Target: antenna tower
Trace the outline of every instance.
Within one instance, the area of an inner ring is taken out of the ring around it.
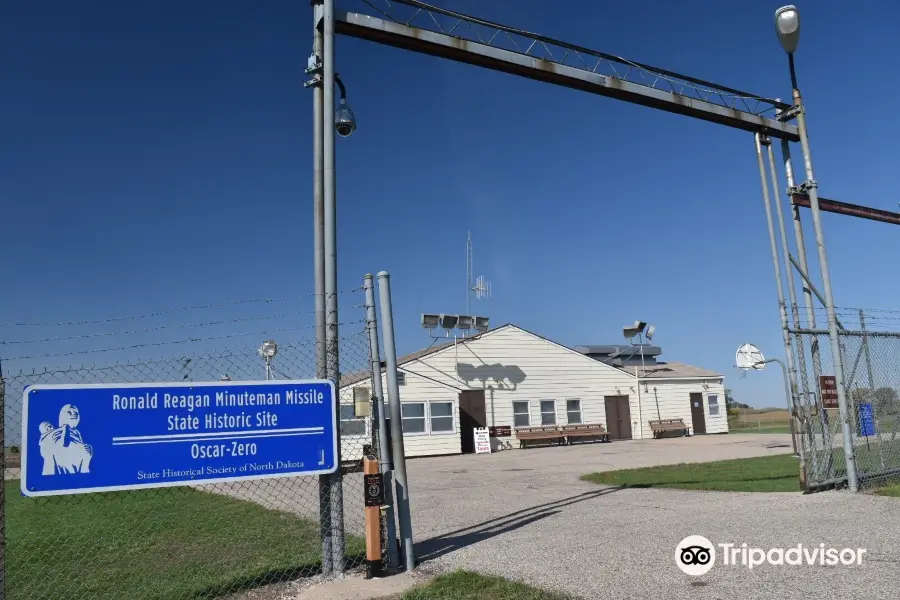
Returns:
[[[478,276],[477,280],[473,280],[474,276],[473,262],[474,260],[471,232],[468,232],[467,244],[466,271],[466,285],[467,289],[466,296],[466,314],[471,316],[471,302],[473,294],[476,299],[489,299],[491,296],[491,285],[490,281],[486,281],[483,275]]]

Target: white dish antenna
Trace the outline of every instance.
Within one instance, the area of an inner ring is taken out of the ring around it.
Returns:
[[[738,348],[736,354],[735,363],[738,368],[746,371],[751,369],[758,370],[763,370],[766,365],[764,356],[757,347],[749,343],[745,343]]]

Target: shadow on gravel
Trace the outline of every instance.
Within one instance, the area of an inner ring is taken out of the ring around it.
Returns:
[[[417,559],[422,562],[438,558],[454,551],[526,526],[561,512],[560,508],[586,501],[615,492],[624,488],[612,487],[583,493],[567,498],[527,508],[471,526],[415,543]]]

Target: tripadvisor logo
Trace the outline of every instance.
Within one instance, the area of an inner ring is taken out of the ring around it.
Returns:
[[[692,535],[683,539],[676,548],[675,556],[676,564],[682,572],[694,576],[700,576],[709,572],[716,563],[717,545],[721,555],[721,564],[728,566],[741,566],[751,569],[766,564],[777,566],[787,565],[791,566],[810,565],[829,566],[846,565],[861,565],[866,549],[859,548],[855,549],[847,548],[842,549],[826,548],[824,543],[817,546],[806,546],[799,544],[786,548],[772,548],[766,549],[750,546],[746,543],[739,544],[731,543],[714,544],[704,536]]]

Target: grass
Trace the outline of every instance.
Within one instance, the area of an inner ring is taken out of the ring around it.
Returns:
[[[891,497],[900,497],[900,484],[894,484],[889,486],[878,489],[873,492],[877,495]]]
[[[124,598],[183,599],[213,598],[236,590],[311,574],[319,568],[320,552],[318,525],[290,514],[269,510],[250,502],[184,488],[26,499],[20,493],[17,481],[9,481],[5,487],[7,518],[6,575],[7,599],[24,600],[65,597],[116,600]],[[348,539],[348,555],[361,553],[365,548],[361,539]]]
[[[795,492],[800,490],[798,461],[793,455],[776,455],[762,457],[701,463],[685,463],[667,466],[600,472],[585,475],[580,479],[599,484],[627,487],[646,488],[650,487],[726,491],[759,492]]]
[[[572,597],[542,590],[528,585],[510,581],[499,577],[487,576],[467,571],[458,571],[435,578],[427,584],[413,589],[401,595],[381,600],[573,600]]]

